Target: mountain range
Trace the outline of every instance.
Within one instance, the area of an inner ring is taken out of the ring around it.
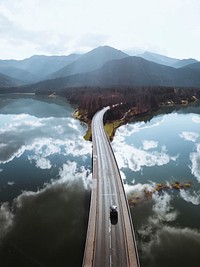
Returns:
[[[154,53],[146,52],[137,56],[131,56],[117,49],[107,46],[100,46],[87,53],[81,55],[77,54],[73,54],[66,56],[34,56],[30,58],[22,60],[0,60],[0,88],[21,86],[22,90],[33,91],[40,90],[55,91],[66,87],[89,86],[107,87],[114,86],[161,86],[200,87],[200,62],[194,59],[186,59],[182,60],[168,57]]]
[[[197,60],[192,58],[186,59],[182,59],[182,60],[174,58],[172,58],[162,55],[150,52],[144,52],[143,54],[139,54],[138,56],[150,61],[160,64],[173,67],[175,68],[179,68],[195,63],[199,62]]]

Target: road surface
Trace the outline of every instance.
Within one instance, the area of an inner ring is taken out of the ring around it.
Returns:
[[[109,141],[103,127],[103,117],[105,113],[109,108],[104,108],[104,109],[96,113],[92,121],[93,162],[93,187],[92,191],[90,215],[89,221],[87,238],[83,266],[104,267],[139,267],[139,263],[135,241],[134,231],[132,225],[128,206],[122,182],[116,161]],[[111,224],[110,217],[110,206],[115,204],[118,208],[118,220],[117,224]]]

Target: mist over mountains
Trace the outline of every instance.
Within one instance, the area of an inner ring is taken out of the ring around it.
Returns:
[[[131,56],[117,49],[107,46],[100,46],[83,55],[73,54],[66,56],[35,56],[22,60],[0,60],[0,88],[7,88],[7,92],[12,86],[12,90],[19,91],[23,90],[29,92],[34,92],[38,90],[49,91],[56,91],[67,87],[88,86],[108,87],[117,86],[159,86],[192,87],[200,87],[200,62],[194,59],[186,59],[182,60],[168,57],[154,53],[146,52],[137,56]],[[13,89],[14,86],[18,88]]]

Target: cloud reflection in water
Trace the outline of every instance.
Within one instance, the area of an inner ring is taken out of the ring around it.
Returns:
[[[24,191],[14,199],[11,204],[3,203],[0,210],[0,257],[2,266],[61,266],[65,265],[74,266],[78,266],[81,264],[87,226],[87,219],[89,207],[90,190],[91,180],[91,169],[85,166],[85,159],[91,158],[91,143],[83,141],[84,130],[79,122],[70,117],[57,117],[37,118],[24,113],[20,115],[3,115],[5,120],[1,120],[0,137],[0,154],[1,172],[4,173],[4,167],[23,157],[31,163],[34,163],[36,168],[43,170],[47,170],[55,169],[55,160],[53,156],[66,158],[65,162],[59,167],[57,175],[53,178],[49,175],[49,180],[41,187],[34,191]],[[20,186],[18,181],[8,182],[9,188]],[[34,183],[34,179],[29,181]]]

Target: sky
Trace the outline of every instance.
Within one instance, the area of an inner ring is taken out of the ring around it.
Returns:
[[[35,55],[68,55],[72,53],[84,53],[89,51],[96,47],[103,45],[108,45],[132,55],[146,51],[149,51],[181,59],[186,58],[195,58],[200,61],[200,0],[104,0],[15,0],[0,0],[0,59],[23,59]]]

